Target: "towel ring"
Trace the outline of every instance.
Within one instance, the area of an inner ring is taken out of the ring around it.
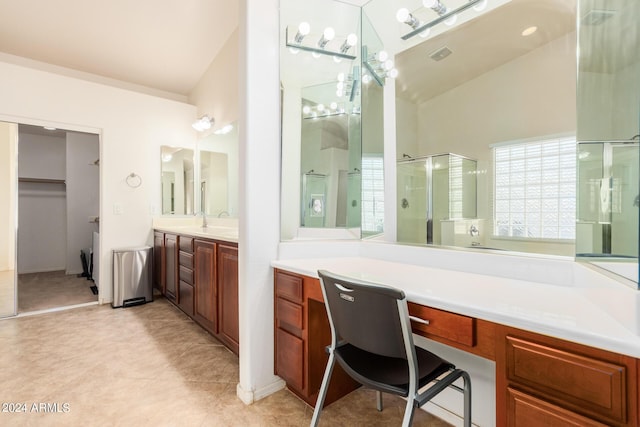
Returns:
[[[142,180],[140,176],[132,172],[133,173],[129,174],[126,178],[126,184],[132,188],[138,188],[142,184]]]

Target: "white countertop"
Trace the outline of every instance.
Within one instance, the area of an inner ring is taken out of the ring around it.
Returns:
[[[324,269],[342,275],[389,285],[402,289],[408,300],[425,305],[586,345],[640,358],[640,315],[638,291],[623,286],[617,287],[609,284],[582,286],[576,285],[562,286],[494,276],[433,268],[363,257],[344,257],[340,258],[320,258],[292,259],[272,261],[273,267],[317,278],[317,270]]]
[[[183,226],[159,225],[161,226],[154,226],[154,229],[159,231],[178,234],[183,234],[187,235],[236,243],[238,242],[238,227],[231,227],[214,225],[210,225],[206,227],[196,226],[191,225]]]

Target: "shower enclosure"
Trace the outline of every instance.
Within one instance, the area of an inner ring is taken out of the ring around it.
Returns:
[[[639,191],[639,141],[633,140],[597,142],[579,142],[578,147],[578,199],[576,252],[578,257],[629,258],[638,258],[638,231],[640,196]]]
[[[302,175],[302,202],[301,225],[307,227],[323,227],[325,224],[326,208],[327,175],[316,173],[310,171]]]
[[[397,212],[398,221],[397,232],[397,241],[409,243],[446,244],[452,240],[449,234],[455,232],[449,225],[454,220],[475,219],[477,214],[477,161],[458,155],[449,153],[399,160],[397,166],[398,203]],[[478,231],[475,225],[467,231],[471,237]]]

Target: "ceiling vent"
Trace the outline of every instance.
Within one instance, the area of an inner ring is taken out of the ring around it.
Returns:
[[[431,53],[429,56],[432,60],[436,61],[440,61],[444,59],[449,56],[452,52],[448,47],[444,46]]]
[[[593,9],[586,14],[586,15],[581,18],[581,24],[587,26],[597,26],[602,24],[611,18],[615,15],[616,11],[610,10]]]

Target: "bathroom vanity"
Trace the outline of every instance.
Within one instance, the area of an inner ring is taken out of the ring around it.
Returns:
[[[181,310],[235,353],[239,353],[238,282],[238,262],[237,231],[224,228],[201,229],[196,227],[154,229],[154,287]]]
[[[546,285],[510,279],[458,272],[358,257],[273,261],[275,289],[275,373],[285,380],[289,389],[311,405],[315,404],[327,359],[324,347],[330,343],[330,332],[316,270],[323,269],[359,279],[389,284],[404,290],[409,301],[409,314],[429,320],[429,326],[411,322],[415,334],[495,362],[496,426],[567,426],[639,426],[640,415],[638,384],[640,380],[640,341],[633,329],[636,308],[628,308],[629,324],[612,321],[604,309],[594,310],[587,295],[598,290]],[[338,399],[358,386],[343,372],[334,373],[326,405]],[[483,400],[481,396],[473,396],[477,403]]]

